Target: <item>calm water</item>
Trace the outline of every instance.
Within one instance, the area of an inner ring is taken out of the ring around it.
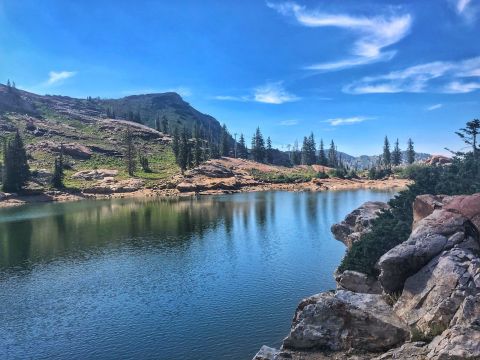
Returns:
[[[198,200],[123,200],[34,205],[0,211],[0,359],[7,359],[232,359],[249,360],[262,344],[278,345],[287,333],[296,304],[302,298],[334,287],[332,275],[344,252],[344,246],[332,238],[329,227],[366,200],[388,200],[393,193],[360,190],[356,191],[313,193],[292,193],[284,192],[254,193],[202,198]]]

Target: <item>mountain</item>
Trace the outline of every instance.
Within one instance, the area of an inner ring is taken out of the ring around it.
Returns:
[[[357,167],[359,169],[368,169],[378,164],[382,156],[383,155],[362,155],[356,157],[339,151],[338,153],[344,163],[353,168]],[[431,154],[423,153],[416,153],[415,161],[422,161],[426,160],[431,157]],[[402,155],[402,161],[405,165],[407,157],[407,152],[403,150]]]

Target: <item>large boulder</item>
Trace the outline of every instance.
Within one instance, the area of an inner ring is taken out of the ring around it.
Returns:
[[[480,259],[475,255],[478,251],[478,244],[473,241],[466,241],[472,248],[463,248],[461,245],[436,257],[416,274],[407,280],[402,294],[394,308],[396,313],[410,326],[420,332],[426,337],[433,337],[439,335],[450,326],[452,319],[456,317],[454,323],[464,323],[472,320],[479,315],[475,297],[480,291],[474,280],[480,276]]]
[[[101,180],[105,178],[109,178],[114,177],[118,175],[118,170],[112,169],[96,169],[92,170],[87,170],[79,171],[72,175],[72,178],[90,181],[91,180]]]
[[[446,197],[442,195],[433,195],[428,194],[424,195],[416,196],[413,206],[413,228],[415,229],[420,221],[426,217],[432,214],[434,210],[441,209],[443,206],[443,199]]]
[[[380,212],[389,208],[389,205],[383,202],[367,202],[350,213],[346,217],[341,223],[332,225],[331,230],[336,239],[343,242],[348,248],[351,248],[352,244],[360,239],[361,236],[369,231],[373,220],[377,218]]]
[[[480,322],[466,326],[456,325],[448,329],[439,336],[434,339],[428,346],[429,352],[425,358],[429,360],[476,360],[480,359]]]
[[[406,326],[380,295],[360,294],[341,290],[334,293],[323,293],[303,300],[297,308],[290,333],[282,344],[285,349],[305,350],[320,349],[324,350],[337,351],[355,349],[365,351],[383,351],[388,350],[404,342],[410,336]]]
[[[228,168],[218,163],[208,162],[203,164],[202,164],[197,167],[193,169],[188,171],[186,174],[187,177],[200,176],[204,176],[210,178],[226,178],[233,177],[234,173]]]
[[[445,210],[435,210],[432,214],[420,221],[418,225],[412,233],[408,240],[392,249],[382,256],[377,265],[380,271],[379,279],[385,291],[392,293],[402,291],[406,279],[417,272],[431,260],[445,250],[450,249],[455,245],[463,241],[467,235],[472,233],[472,226],[470,221],[464,216],[456,212]]]

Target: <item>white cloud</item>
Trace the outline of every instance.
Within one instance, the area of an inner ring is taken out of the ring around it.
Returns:
[[[443,104],[436,104],[432,105],[426,108],[427,111],[431,111],[439,109],[443,107]]]
[[[430,91],[444,93],[462,93],[474,91],[478,88],[478,82],[463,82],[458,80],[465,78],[480,77],[480,57],[477,57],[455,62],[439,61],[412,66],[401,70],[391,72],[383,75],[366,77],[344,87],[344,92],[355,94],[388,93],[398,93],[403,92],[418,93]]]
[[[212,97],[217,100],[230,101],[240,101],[244,102],[249,101],[271,104],[282,104],[287,102],[291,102],[300,100],[301,99],[297,96],[288,92],[284,87],[282,82],[271,82],[264,85],[254,88],[251,95],[234,96],[226,95],[220,95]]]
[[[274,83],[269,83],[265,85],[255,88],[254,93],[254,100],[257,102],[272,104],[281,104],[286,102],[290,102],[299,100],[300,99],[296,96],[287,92],[280,81]]]
[[[456,8],[458,13],[460,14],[464,12],[466,8],[469,4],[472,1],[470,0],[457,0]]]
[[[353,56],[351,58],[333,62],[314,64],[307,67],[307,69],[329,71],[381,61],[387,61],[395,57],[396,51],[383,51],[384,48],[396,43],[405,37],[411,28],[412,18],[410,14],[392,16],[358,17],[341,14],[330,14],[312,10],[307,10],[305,7],[293,2],[273,3],[267,1],[267,6],[277,11],[284,16],[292,16],[301,24],[308,27],[336,27],[346,29],[358,34],[358,39],[350,50]]]
[[[290,119],[292,120],[284,120],[279,122],[279,125],[284,126],[293,126],[299,124],[299,121],[295,119]]]
[[[444,87],[443,92],[448,93],[468,93],[480,89],[480,82],[467,82],[453,81],[448,84]]]
[[[52,85],[60,82],[64,80],[72,77],[76,75],[76,71],[62,71],[58,72],[54,71],[50,71],[49,74],[49,78],[46,83],[48,85]]]
[[[349,125],[363,122],[367,120],[372,119],[368,117],[356,116],[358,117],[342,118],[335,118],[326,120],[325,122],[327,122],[332,126]]]

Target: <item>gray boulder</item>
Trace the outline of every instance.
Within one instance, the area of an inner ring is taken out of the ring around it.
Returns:
[[[388,350],[402,343],[409,337],[409,333],[404,322],[398,317],[380,295],[360,294],[341,290],[334,293],[323,293],[303,300],[298,307],[295,315],[290,333],[282,344],[285,349],[305,350],[322,349],[322,350],[339,351],[354,349],[365,351],[383,351]]]
[[[417,272],[431,260],[445,250],[451,249],[454,245],[463,241],[467,235],[471,233],[472,226],[470,221],[464,216],[455,212],[444,210],[435,210],[432,214],[421,220],[416,228],[412,233],[408,240],[392,249],[382,256],[377,265],[380,271],[379,279],[381,284],[385,291],[392,293],[401,291],[407,278],[413,275]]]

